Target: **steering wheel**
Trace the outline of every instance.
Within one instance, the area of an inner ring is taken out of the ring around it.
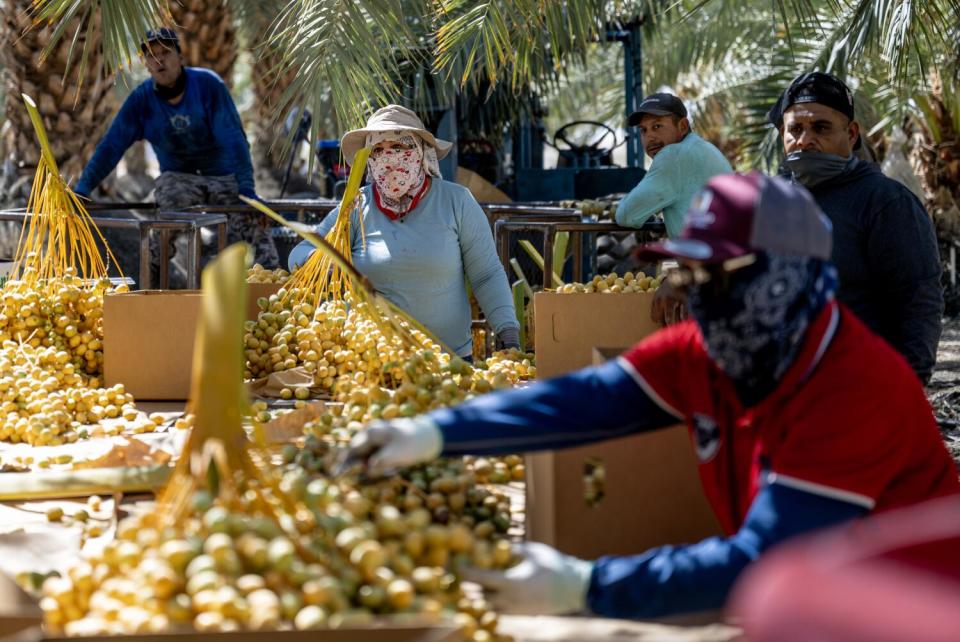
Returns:
[[[586,155],[591,158],[600,158],[614,150],[618,145],[616,132],[606,124],[595,121],[582,120],[569,122],[558,129],[554,135],[554,147],[560,149],[557,141],[562,141],[576,156]],[[588,125],[599,130],[604,130],[598,139],[592,142],[581,145],[573,142],[567,137],[567,131],[582,125]],[[613,137],[613,143],[607,147],[601,145],[609,136]]]

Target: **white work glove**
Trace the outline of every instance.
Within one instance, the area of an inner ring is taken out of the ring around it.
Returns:
[[[545,544],[536,542],[524,542],[513,545],[514,555],[523,559],[519,564],[504,571],[479,569],[474,567],[462,568],[463,579],[480,584],[486,589],[484,596],[494,606],[494,610],[506,614],[535,615],[556,615],[586,611],[586,596],[594,563],[566,555]]]
[[[441,432],[434,422],[425,416],[408,419],[399,419],[386,422],[377,422],[356,434],[351,441],[342,466],[347,467],[352,464],[365,462],[365,473],[372,477],[377,477],[389,475],[400,469],[435,459],[442,450],[443,441]]]

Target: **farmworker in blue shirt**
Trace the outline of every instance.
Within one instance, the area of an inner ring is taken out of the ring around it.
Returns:
[[[438,161],[453,147],[451,142],[436,139],[412,110],[396,105],[389,105],[372,114],[364,128],[347,132],[340,143],[345,161],[350,164],[361,148],[371,149],[367,167],[370,183],[361,190],[361,204],[351,220],[352,262],[385,297],[417,319],[457,355],[468,358],[472,353],[471,310],[466,288],[467,280],[495,336],[497,348],[519,348],[519,325],[505,271],[496,252],[493,236],[486,216],[467,188],[441,178]],[[293,249],[287,261],[291,272],[306,261],[315,249],[306,240]],[[316,231],[322,236],[331,230],[339,214],[339,207],[323,220]]]
[[[256,199],[250,150],[237,109],[222,79],[210,69],[185,67],[177,33],[167,27],[148,31],[141,47],[143,61],[151,76],[129,95],[83,172],[74,190],[78,195],[87,197],[115,167],[129,147],[138,140],[146,139],[155,151],[161,172],[155,183],[155,198],[160,210],[173,210],[196,205],[230,205],[239,203],[238,193]],[[259,214],[230,214],[226,242],[246,241],[253,245],[257,262],[269,268],[279,267],[277,251],[266,225],[266,219]],[[159,241],[151,237],[151,262],[155,273],[159,265]]]
[[[662,211],[668,237],[675,238],[680,232],[686,212],[693,198],[711,177],[733,171],[731,166],[720,150],[691,131],[687,109],[678,97],[668,93],[655,93],[646,97],[635,112],[628,117],[627,126],[638,126],[646,154],[653,160],[650,169],[634,189],[621,200],[615,215],[616,223],[626,227],[640,227],[655,214]],[[664,282],[658,289],[651,311],[652,320],[661,324],[671,324],[686,317],[686,311],[681,298],[674,295],[668,281]]]

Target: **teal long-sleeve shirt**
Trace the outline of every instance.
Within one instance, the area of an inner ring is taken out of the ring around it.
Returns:
[[[663,147],[653,159],[650,169],[639,183],[619,204],[615,217],[617,224],[627,227],[639,227],[657,212],[662,211],[668,237],[675,238],[681,231],[686,212],[695,194],[714,176],[734,171],[720,150],[691,131],[682,141]]]
[[[369,279],[377,290],[424,325],[458,355],[467,357],[472,351],[470,306],[466,291],[465,278],[469,280],[478,302],[491,326],[498,332],[508,327],[519,328],[506,275],[497,255],[493,238],[486,215],[466,188],[440,179],[433,179],[430,188],[415,209],[398,221],[391,220],[375,205],[369,184],[363,190],[363,205],[360,215],[363,220],[366,242],[364,248],[356,213],[352,221],[352,254],[355,267]],[[306,261],[314,247],[304,240],[291,253],[287,262],[291,270]],[[338,210],[334,210],[318,225],[317,234],[326,235],[334,224]]]

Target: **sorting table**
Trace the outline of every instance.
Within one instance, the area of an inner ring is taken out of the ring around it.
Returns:
[[[199,288],[201,229],[205,227],[215,227],[218,235],[218,250],[222,250],[225,243],[227,216],[219,214],[168,212],[158,211],[154,217],[149,219],[127,218],[104,216],[92,216],[91,219],[98,228],[135,230],[138,234],[139,242],[139,275],[138,284],[141,289],[148,289],[152,288],[150,269],[150,251],[149,234],[151,230],[157,230],[161,237],[161,258],[159,278],[159,288],[165,288],[168,284],[168,267],[167,256],[169,235],[174,232],[187,232],[187,250],[188,256],[187,287],[191,289]],[[0,211],[0,221],[10,221],[24,223],[30,214],[24,208],[12,210]],[[97,204],[92,210],[147,209],[156,209],[154,204]]]
[[[264,199],[263,203],[273,210],[279,212],[295,211],[297,216],[296,221],[303,223],[307,223],[307,214],[314,214],[321,218],[338,206],[339,201],[327,199],[280,199],[268,200]],[[185,208],[181,211],[188,212],[201,212],[215,214],[260,213],[253,207],[243,202],[235,204],[227,205],[198,205]]]
[[[493,231],[497,223],[502,220],[510,219],[533,222],[570,221],[577,222],[582,221],[582,214],[578,209],[561,207],[526,204],[480,204],[486,215]]]
[[[573,278],[578,281],[582,280],[582,250],[581,235],[585,233],[626,233],[639,232],[650,238],[661,236],[665,233],[664,223],[657,221],[649,221],[639,228],[622,227],[612,222],[601,222],[558,220],[541,221],[513,218],[508,218],[495,222],[494,233],[498,253],[506,271],[510,270],[509,262],[510,234],[522,232],[534,232],[543,234],[543,249],[542,256],[545,268],[543,272],[543,285],[544,289],[554,287],[551,266],[553,262],[554,245],[557,233],[566,231],[571,234],[571,246],[573,250]]]

